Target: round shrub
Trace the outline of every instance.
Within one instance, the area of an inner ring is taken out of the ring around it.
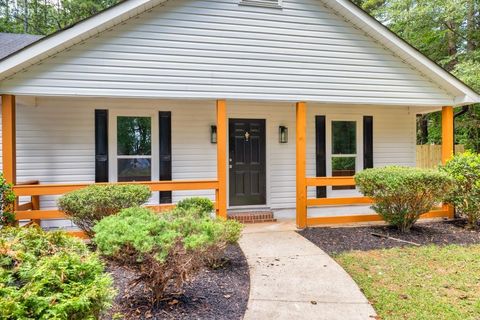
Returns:
[[[457,213],[466,218],[468,223],[468,227],[473,228],[478,228],[480,217],[480,154],[469,152],[464,152],[466,153],[456,155],[446,163],[447,164],[439,169],[450,175],[454,181],[453,187],[447,196],[446,201],[454,205]]]
[[[100,253],[111,260],[126,267],[133,268],[137,271],[142,283],[154,293],[153,299],[157,301],[170,292],[178,293],[182,288],[184,282],[191,278],[199,268],[205,264],[207,255],[224,241],[234,242],[239,239],[233,233],[231,224],[219,219],[198,218],[193,214],[164,213],[159,215],[146,208],[137,207],[122,210],[119,214],[102,219],[94,228],[95,234],[94,240]],[[223,235],[228,233],[228,237]]]
[[[389,166],[391,167],[367,169],[356,174],[355,181],[362,193],[366,196],[371,197],[374,201],[372,208],[388,223],[397,227],[404,232],[409,230],[422,214],[429,212],[438,202],[442,201],[444,196],[450,189],[452,185],[452,181],[447,174],[434,170],[428,170],[409,167]]]
[[[177,207],[178,208],[182,210],[187,210],[194,209],[199,215],[204,217],[208,216],[213,212],[214,208],[214,204],[210,199],[202,197],[191,197],[185,199],[178,202]]]
[[[110,185],[92,185],[85,188],[68,193],[61,197],[58,201],[59,208],[67,214],[78,227],[84,231],[88,236],[93,237],[92,227],[103,218],[118,213],[121,209],[143,205],[151,196],[151,191],[147,186],[141,185],[130,185],[112,184]]]
[[[0,226],[10,226],[15,223],[14,208],[15,197],[14,193],[12,189],[12,184],[8,183],[1,172],[0,173]]]
[[[112,287],[112,280],[110,276],[104,273],[104,267],[97,255],[90,252],[82,241],[61,232],[45,232],[36,226],[27,228],[5,228],[0,231],[0,319],[98,319],[101,313],[109,307],[115,293]]]

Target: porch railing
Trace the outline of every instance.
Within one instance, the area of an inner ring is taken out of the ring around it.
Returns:
[[[381,217],[376,214],[366,214],[342,216],[312,217],[308,217],[308,207],[317,207],[337,205],[354,205],[369,204],[373,203],[372,199],[368,197],[360,196],[358,197],[330,198],[307,198],[306,202],[307,216],[306,218],[307,226],[326,224],[335,224],[348,223],[363,222],[382,221]],[[351,186],[356,185],[353,175],[349,177],[343,176],[339,177],[307,177],[305,185],[305,194],[308,194],[308,187],[314,187],[343,186]],[[447,217],[453,217],[453,210],[451,206],[442,203],[442,206],[422,215],[422,218]]]
[[[91,183],[59,184],[38,184],[38,182],[27,184],[24,183],[15,185],[13,189],[17,197],[24,196],[30,196],[32,200],[28,203],[16,206],[15,215],[17,220],[31,220],[38,223],[43,219],[56,219],[67,218],[63,212],[57,209],[41,209],[39,197],[47,195],[60,195],[92,185]],[[149,187],[151,191],[177,191],[200,190],[215,190],[215,204],[217,208],[219,193],[219,181],[215,179],[206,179],[204,180],[186,180],[164,181],[125,182],[114,184],[136,184],[145,185]],[[158,205],[150,206],[156,208],[169,207],[173,207],[167,203],[166,205]],[[96,185],[104,185],[112,183],[96,183]]]

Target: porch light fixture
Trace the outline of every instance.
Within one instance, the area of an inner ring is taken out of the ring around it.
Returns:
[[[284,126],[279,126],[279,143],[287,143],[288,141],[288,127]]]
[[[216,144],[217,142],[217,127],[216,125],[212,125],[211,128],[210,137],[210,141],[212,144]]]

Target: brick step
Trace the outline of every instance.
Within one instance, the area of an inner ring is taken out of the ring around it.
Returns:
[[[250,211],[248,212],[236,212],[228,213],[228,219],[233,219],[245,224],[256,223],[270,222],[274,222],[278,221],[274,218],[273,212],[269,211]]]

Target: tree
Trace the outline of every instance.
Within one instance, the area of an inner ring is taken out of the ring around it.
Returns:
[[[26,33],[42,35],[47,35],[67,27],[79,21],[87,18],[123,0],[0,0],[0,32],[21,33]]]

